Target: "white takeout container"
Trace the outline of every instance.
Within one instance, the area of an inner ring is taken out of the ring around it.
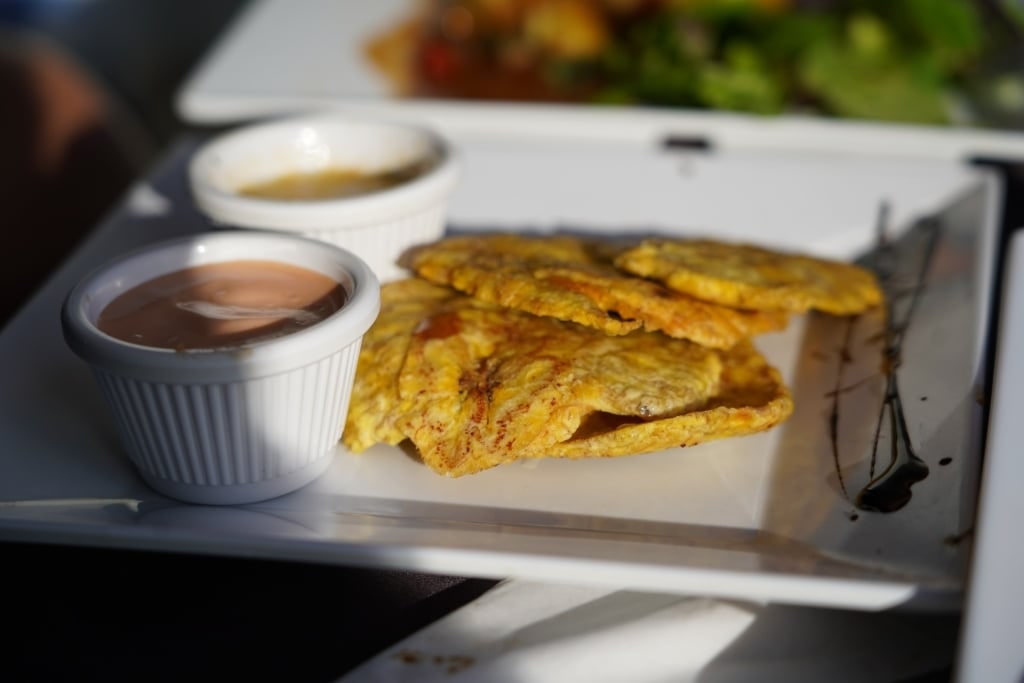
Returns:
[[[190,161],[189,180],[193,197],[199,209],[221,226],[296,232],[349,249],[367,261],[381,280],[397,279],[405,273],[395,262],[408,247],[438,239],[444,234],[447,204],[459,178],[459,163],[453,148],[435,132],[417,125],[361,119],[338,114],[318,114],[255,123],[225,133],[202,145]],[[313,173],[332,168],[343,168],[372,173],[397,168],[427,157],[435,164],[423,174],[397,186],[357,196],[317,200],[277,200],[240,195],[239,188],[294,173]]]
[[[61,311],[65,338],[71,349],[91,366],[129,456],[145,480],[157,491],[184,502],[213,504],[240,504],[277,497],[308,484],[327,469],[344,425],[362,338],[380,311],[379,281],[366,263],[346,250],[312,239],[269,232],[219,231],[159,243],[114,259],[83,279],[69,294]],[[100,313],[116,296],[150,279],[188,267],[240,259],[270,260],[308,268],[338,281],[348,293],[345,305],[322,322],[282,337],[224,349],[170,350],[127,343],[101,332],[96,325]]]

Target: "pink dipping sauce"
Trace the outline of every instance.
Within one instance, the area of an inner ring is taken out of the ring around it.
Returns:
[[[147,281],[119,295],[101,311],[96,326],[103,332],[120,340],[145,346],[179,350],[236,347],[280,337],[309,327],[330,316],[345,304],[348,294],[338,282],[327,276],[306,268],[272,261],[252,260],[238,260],[186,268]]]

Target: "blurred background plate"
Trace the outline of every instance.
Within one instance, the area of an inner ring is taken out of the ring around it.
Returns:
[[[187,123],[217,125],[311,109],[341,108],[426,121],[454,136],[484,132],[523,132],[594,139],[620,138],[644,143],[672,138],[695,144],[731,148],[838,151],[843,153],[961,158],[975,156],[1018,157],[1024,155],[1024,143],[1017,131],[1013,107],[1024,106],[1024,91],[1013,55],[1007,50],[969,62],[979,74],[994,71],[980,86],[978,80],[961,83],[938,103],[954,125],[939,124],[930,116],[900,115],[897,101],[876,116],[856,108],[838,116],[806,105],[781,103],[776,114],[765,114],[739,100],[735,107],[683,100],[683,104],[653,106],[639,99],[624,106],[598,106],[567,101],[484,99],[454,96],[437,89],[406,96],[368,55],[370,41],[402,24],[418,5],[410,0],[384,0],[368,3],[345,0],[253,0],[196,67],[177,93],[177,111]],[[932,64],[942,57],[911,46],[890,49],[901,60],[895,70],[897,83],[904,71],[917,71],[906,64]],[[849,99],[866,104],[884,99],[867,88],[880,78],[858,72],[855,76],[829,75],[825,81],[846,78],[861,94]],[[896,40],[888,23],[876,22],[865,28],[856,16],[842,24],[842,36],[880,30],[883,45]],[[956,15],[929,30],[957,32]],[[988,24],[976,42],[983,47],[997,32]],[[998,114],[988,94],[1000,85]],[[1006,19],[999,23],[1004,33],[1017,28]],[[929,6],[923,17],[943,14]],[[950,76],[934,75],[927,86]],[[901,3],[880,3],[879,8],[898,7]],[[994,3],[1007,14],[1012,6]],[[931,90],[912,100],[934,96]],[[903,85],[890,90],[902,94]]]

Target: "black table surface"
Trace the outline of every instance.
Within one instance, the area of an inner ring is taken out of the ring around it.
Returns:
[[[0,679],[12,681],[289,681],[299,683],[334,680],[399,640],[481,595],[497,582],[490,580],[280,561],[19,543],[0,543],[0,562],[4,577],[5,658]]]

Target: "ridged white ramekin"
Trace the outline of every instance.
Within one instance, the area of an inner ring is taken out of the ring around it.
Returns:
[[[379,282],[367,264],[349,252],[317,240],[268,232],[222,231],[163,242],[117,258],[86,277],[69,293],[62,311],[63,332],[70,348],[91,366],[131,461],[149,484],[159,492],[186,502],[213,504],[249,503],[282,495],[310,483],[328,467],[343,428],[362,337],[379,313]],[[313,269],[343,284],[348,298],[342,309],[309,328],[276,339],[225,349],[175,351],[132,344],[108,336],[95,326],[101,311],[121,293],[145,281],[187,267],[241,259],[271,260]]]
[[[199,148],[189,164],[189,181],[196,206],[220,226],[296,232],[340,246],[362,257],[383,282],[405,276],[406,272],[396,263],[403,252],[415,245],[436,240],[444,234],[447,205],[459,177],[459,161],[452,147],[440,136],[427,128],[402,123],[368,120],[340,114],[318,114],[251,124],[217,136]],[[273,200],[240,195],[238,188],[297,172],[313,172],[336,167],[372,172],[396,168],[428,157],[435,161],[428,172],[400,185],[363,195],[327,200]]]

